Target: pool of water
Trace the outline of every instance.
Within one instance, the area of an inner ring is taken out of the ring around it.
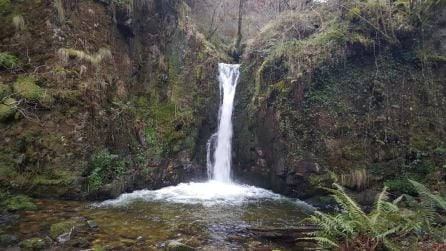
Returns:
[[[277,236],[269,239],[252,229],[288,228],[297,226],[312,211],[310,206],[295,199],[290,199],[259,188],[244,186],[231,187],[220,184],[190,183],[154,191],[145,190],[123,195],[116,199],[103,202],[83,202],[44,200],[36,201],[40,210],[21,212],[19,218],[0,231],[14,234],[21,239],[48,236],[51,224],[67,220],[73,220],[83,225],[88,220],[92,220],[99,226],[93,229],[80,226],[74,232],[72,239],[82,239],[83,243],[81,247],[71,246],[66,243],[53,245],[56,249],[65,250],[78,250],[95,247],[101,247],[107,250],[162,250],[167,240],[177,240],[201,250],[298,250],[304,248],[301,244]]]

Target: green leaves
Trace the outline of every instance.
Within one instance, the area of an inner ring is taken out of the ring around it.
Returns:
[[[106,180],[109,180],[122,175],[125,174],[125,163],[121,160],[119,160],[119,156],[114,154],[109,153],[108,149],[103,149],[97,153],[92,156],[90,163],[92,167],[92,171],[88,177],[88,190],[95,190],[100,188]]]
[[[397,246],[393,242],[394,239],[404,236],[412,232],[417,226],[414,221],[404,215],[396,205],[400,200],[393,202],[389,202],[387,187],[378,195],[374,208],[368,215],[362,209],[344,190],[340,185],[334,184],[335,189],[327,189],[341,207],[341,212],[337,214],[332,215],[317,211],[314,215],[310,217],[309,221],[321,226],[321,230],[314,232],[308,237],[303,239],[317,241],[322,247],[327,248],[335,247],[339,245],[345,246],[355,250],[362,250],[364,247],[367,250],[374,250],[378,247],[381,246],[391,250],[398,250]],[[363,245],[370,245],[366,247]]]
[[[424,185],[413,180],[408,179],[410,180],[409,181],[414,187],[417,193],[420,195],[422,203],[425,204],[429,203],[434,205],[441,209],[446,210],[446,199],[439,195],[434,194],[429,191]]]

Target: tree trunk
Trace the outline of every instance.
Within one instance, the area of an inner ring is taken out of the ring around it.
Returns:
[[[242,32],[243,13],[243,9],[244,3],[246,0],[239,0],[239,10],[238,27],[237,36],[236,38],[234,55],[233,56],[237,62],[242,52],[241,51]]]

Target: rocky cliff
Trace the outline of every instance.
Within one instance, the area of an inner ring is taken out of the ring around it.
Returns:
[[[234,154],[236,176],[242,181],[270,188],[277,192],[302,198],[308,198],[320,193],[319,187],[336,182],[356,191],[373,190],[374,185],[384,183],[397,192],[411,192],[406,177],[434,185],[443,184],[445,172],[445,79],[445,51],[443,47],[445,14],[444,2],[415,8],[410,12],[399,12],[398,8],[368,3],[340,6],[335,2],[320,5],[315,4],[306,11],[285,14],[265,27],[253,41],[249,42],[244,61],[244,71],[237,105]]]
[[[154,188],[173,184],[192,177],[199,178],[203,173],[205,140],[215,127],[217,106],[218,90],[215,80],[217,62],[223,57],[194,27],[188,18],[189,7],[181,1],[17,1],[1,0],[0,5],[0,100],[0,136],[1,140],[0,161],[0,184],[6,191],[26,193],[39,196],[75,198],[100,198],[114,196],[125,191],[148,187]]]

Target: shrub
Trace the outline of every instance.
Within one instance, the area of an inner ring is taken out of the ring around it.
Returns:
[[[13,55],[10,54],[5,52],[0,52],[0,70],[1,68],[6,69],[12,69],[17,67],[20,66],[20,63],[18,58]]]
[[[95,190],[101,187],[105,181],[114,177],[121,176],[125,173],[125,165],[123,161],[119,160],[119,156],[111,153],[106,149],[104,149],[93,155],[91,159],[90,164],[92,168],[89,176],[88,177],[88,190]]]

